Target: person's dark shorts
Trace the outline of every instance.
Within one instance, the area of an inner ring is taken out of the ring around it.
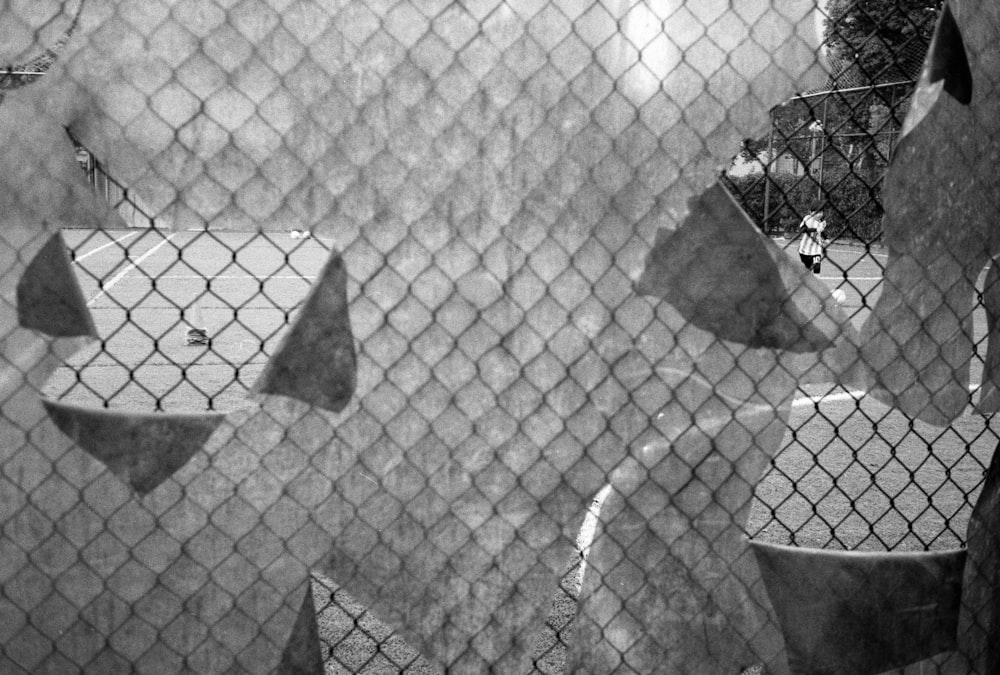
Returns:
[[[800,259],[803,263],[806,269],[810,270],[818,275],[820,272],[822,257],[821,255],[808,255],[800,254]]]

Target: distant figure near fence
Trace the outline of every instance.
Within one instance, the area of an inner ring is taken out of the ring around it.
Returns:
[[[823,204],[820,200],[813,203],[810,212],[804,217],[799,226],[801,237],[799,245],[799,254],[804,266],[815,274],[819,274],[821,270],[821,264],[827,240],[822,236],[826,226],[823,210]]]

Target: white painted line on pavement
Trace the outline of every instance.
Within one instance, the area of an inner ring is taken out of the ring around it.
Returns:
[[[828,402],[834,402],[852,400],[857,400],[867,395],[867,392],[861,391],[847,391],[842,393],[811,396],[804,396],[797,398],[793,401],[792,406],[814,405],[818,403]]]
[[[135,269],[145,260],[156,252],[160,248],[169,242],[177,233],[172,233],[166,237],[163,241],[156,245],[133,262],[128,265],[121,271],[109,280],[98,293],[88,300],[87,306],[90,306],[106,293],[109,289],[113,287]]]
[[[607,484],[599,491],[590,504],[576,541],[577,549],[580,555],[580,562],[575,581],[575,589],[577,596],[581,589],[586,567],[586,563],[595,534],[599,519],[601,509],[605,500],[612,489],[611,485]]]
[[[100,246],[81,255],[75,256],[73,261],[76,263],[109,247],[119,243],[130,237],[137,235],[139,232],[130,232],[110,242]]]

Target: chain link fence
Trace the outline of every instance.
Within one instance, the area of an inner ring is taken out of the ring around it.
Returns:
[[[989,672],[991,619],[979,605],[992,577],[988,554],[965,550],[973,532],[990,532],[984,481],[998,437],[986,411],[993,296],[976,268],[977,302],[959,319],[974,326],[970,394],[946,424],[933,404],[915,410],[878,393],[869,371],[892,367],[866,354],[856,331],[877,322],[893,244],[883,233],[885,179],[920,104],[918,80],[943,7],[932,0],[798,2],[631,0],[112,2],[82,0],[3,9],[8,69],[0,111],[5,186],[2,377],[0,672],[563,673]],[[830,239],[815,274],[799,262],[800,222],[820,203]],[[991,33],[968,10],[947,24],[985,54]]]

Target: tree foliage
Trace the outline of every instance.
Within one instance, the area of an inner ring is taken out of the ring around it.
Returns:
[[[903,81],[916,78],[934,30],[937,16],[943,4],[942,0],[829,0],[825,36],[828,53],[836,71],[840,68],[857,68],[863,78],[874,84]]]
[[[745,139],[740,151],[745,159],[750,160],[769,148],[775,149],[775,153],[792,152],[806,163],[811,159],[810,127],[819,121],[825,130],[828,145],[838,144],[837,137],[854,138],[838,143],[848,146],[863,146],[871,169],[878,163],[872,160],[875,155],[888,156],[888,144],[874,139],[883,131],[898,129],[905,115],[909,90],[919,74],[943,0],[829,0],[826,10],[825,43],[833,73],[828,88],[836,93],[821,97],[796,99],[776,107],[772,112],[774,138]],[[900,82],[898,87],[875,89],[866,94],[854,95],[841,92],[874,85],[885,85]],[[870,144],[859,143],[857,136],[866,134],[873,136]],[[851,155],[854,151],[848,148],[844,154]]]
[[[744,158],[795,156],[806,170],[804,178],[775,173],[773,164],[763,176],[729,181],[729,186],[764,230],[778,233],[796,227],[802,208],[819,191],[833,208],[832,224],[841,236],[871,240],[878,237],[881,217],[880,186],[895,140],[907,112],[910,97],[932,37],[943,0],[828,0],[826,7],[825,43],[832,72],[825,92],[802,95],[772,109],[772,132],[763,138],[745,140],[740,151]],[[764,184],[770,184],[769,215],[764,219]]]
[[[769,235],[795,236],[800,222],[818,196],[817,184],[811,178],[779,174],[757,174],[740,177],[723,176],[723,184],[762,231]],[[871,185],[857,175],[841,166],[831,168],[825,190],[825,213],[828,226],[827,235],[835,239],[874,242],[881,237],[881,180]]]

